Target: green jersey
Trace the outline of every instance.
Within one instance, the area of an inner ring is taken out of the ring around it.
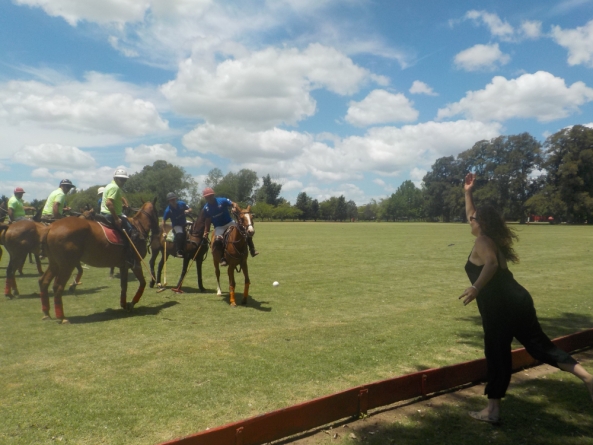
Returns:
[[[107,200],[109,199],[113,200],[114,209],[117,216],[121,216],[123,211],[122,192],[120,188],[114,180],[106,186],[103,192],[103,196],[101,206],[101,213],[110,214],[109,208],[107,206]]]
[[[62,189],[58,188],[51,193],[48,198],[42,212],[42,216],[46,216],[53,217],[53,209],[54,203],[58,202],[58,214],[62,215],[65,202],[66,196]]]
[[[24,208],[24,204],[23,200],[18,198],[14,196],[9,199],[7,206],[8,208],[13,210],[13,219],[26,216],[26,214]]]

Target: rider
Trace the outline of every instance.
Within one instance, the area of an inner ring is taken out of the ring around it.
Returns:
[[[203,190],[203,196],[207,202],[203,209],[206,218],[204,240],[208,236],[211,222],[215,228],[215,239],[212,248],[221,252],[220,266],[226,266],[228,265],[224,257],[223,244],[223,236],[227,228],[236,224],[231,217],[228,208],[232,208],[237,205],[227,198],[216,198],[212,188],[208,187]],[[252,238],[248,236],[247,241],[252,258],[260,253],[255,249]]]
[[[132,225],[123,213],[123,206],[128,204],[122,196],[122,188],[129,177],[126,170],[122,168],[119,168],[114,171],[113,181],[104,188],[101,206],[101,213],[110,224],[121,232],[125,232],[131,237]],[[126,252],[127,261],[132,267],[135,267],[135,261],[136,257],[129,243],[128,237],[124,236],[124,241],[127,247]]]
[[[184,254],[185,239],[186,215],[192,210],[184,201],[178,200],[175,193],[172,192],[167,194],[166,198],[169,204],[165,211],[163,216],[162,229],[165,233],[165,221],[170,218],[174,233],[174,242],[176,257],[183,258]]]
[[[25,211],[35,211],[35,207],[25,206],[22,198],[24,193],[25,193],[24,189],[20,187],[16,187],[14,190],[14,196],[10,198],[7,205],[8,211],[9,220],[13,222],[21,220],[26,219],[26,215]]]
[[[69,179],[63,179],[60,183],[58,188],[51,193],[47,199],[40,218],[47,221],[56,220],[62,218],[64,211],[70,211],[70,208],[65,206],[66,195],[74,186]]]

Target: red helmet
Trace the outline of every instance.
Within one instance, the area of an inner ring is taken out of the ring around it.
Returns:
[[[14,190],[15,195],[17,193],[25,193],[24,189],[21,187],[16,187]]]
[[[215,193],[213,189],[209,187],[208,187],[204,189],[202,195],[205,197],[213,195],[215,195]]]

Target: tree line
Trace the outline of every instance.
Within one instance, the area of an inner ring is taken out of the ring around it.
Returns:
[[[211,169],[204,181],[203,187],[212,187],[217,195],[226,197],[245,206],[251,205],[256,217],[262,220],[307,220],[344,221],[356,219],[370,221],[465,221],[464,198],[462,184],[465,174],[471,170],[478,175],[478,186],[474,194],[475,204],[490,203],[500,209],[507,219],[525,222],[530,215],[551,217],[556,221],[593,224],[593,129],[577,125],[559,131],[547,138],[543,144],[527,133],[478,141],[471,148],[456,155],[437,159],[425,176],[420,189],[411,181],[405,181],[388,197],[359,206],[342,195],[321,201],[301,192],[293,205],[281,196],[282,185],[274,181],[269,174],[260,178],[254,170],[245,169],[225,174],[218,168]],[[130,176],[124,187],[125,195],[132,207],[140,207],[143,201],[156,197],[158,206],[164,210],[167,193],[174,192],[197,211],[205,204],[197,181],[181,167],[159,160]],[[83,190],[75,190],[67,196],[67,204],[74,210],[97,206],[97,191],[101,184]],[[30,205],[37,207],[44,205],[44,200],[32,200]],[[2,195],[0,202],[8,198]]]

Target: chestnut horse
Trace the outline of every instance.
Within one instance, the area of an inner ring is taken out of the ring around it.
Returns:
[[[206,290],[203,285],[202,272],[202,265],[208,250],[207,242],[203,242],[203,235],[205,224],[205,217],[203,209],[196,220],[191,224],[191,228],[186,234],[186,239],[182,270],[179,280],[175,289],[179,291],[186,274],[190,260],[194,260],[196,264],[197,277],[199,290],[203,292]],[[156,275],[156,282],[161,283],[162,272],[164,264],[167,259],[174,251],[174,243],[166,240],[167,233],[171,230],[171,226],[167,224],[165,230],[158,239],[158,244],[151,244],[152,251],[152,255],[149,262],[153,276],[155,276],[154,271],[155,261],[159,254],[163,254],[158,266],[158,271]],[[151,280],[150,287],[154,287],[155,282]],[[166,258],[164,254],[164,248],[166,242]]]
[[[141,264],[137,261],[133,271],[139,282],[139,287],[131,303],[127,303],[127,289],[128,265],[126,261],[125,246],[118,244],[111,244],[107,239],[101,226],[98,222],[77,218],[63,218],[50,225],[43,241],[43,248],[49,260],[49,267],[39,281],[43,315],[43,319],[49,319],[49,300],[48,291],[51,281],[56,278],[53,286],[56,318],[62,323],[68,323],[64,315],[62,300],[64,288],[76,264],[81,261],[91,266],[98,267],[118,267],[120,271],[120,280],[121,286],[120,303],[121,307],[130,311],[140,299],[146,286]],[[145,258],[147,251],[146,240],[150,233],[159,233],[158,217],[155,207],[156,198],[151,202],[146,202],[134,216],[127,219],[138,232],[140,240],[134,244],[141,258]]]
[[[4,226],[0,228],[0,243],[3,244],[10,255],[10,258],[6,273],[5,297],[12,299],[15,296],[19,295],[15,277],[16,271],[22,268],[28,254],[34,253],[37,263],[37,267],[39,274],[44,274],[39,259],[41,244],[41,240],[48,227],[40,223],[29,220],[21,220],[12,223],[3,230]]]
[[[242,271],[245,279],[242,304],[246,306],[248,297],[250,283],[247,264],[248,252],[247,237],[255,234],[253,226],[253,216],[250,210],[250,205],[244,211],[237,206],[233,206],[232,215],[236,218],[236,225],[230,227],[225,234],[224,243],[224,256],[228,265],[230,305],[236,308],[235,293],[235,280],[234,273]],[[212,251],[213,259],[217,281],[217,295],[221,297],[219,264],[221,257],[219,249]],[[211,245],[215,243],[215,237],[213,235]]]

